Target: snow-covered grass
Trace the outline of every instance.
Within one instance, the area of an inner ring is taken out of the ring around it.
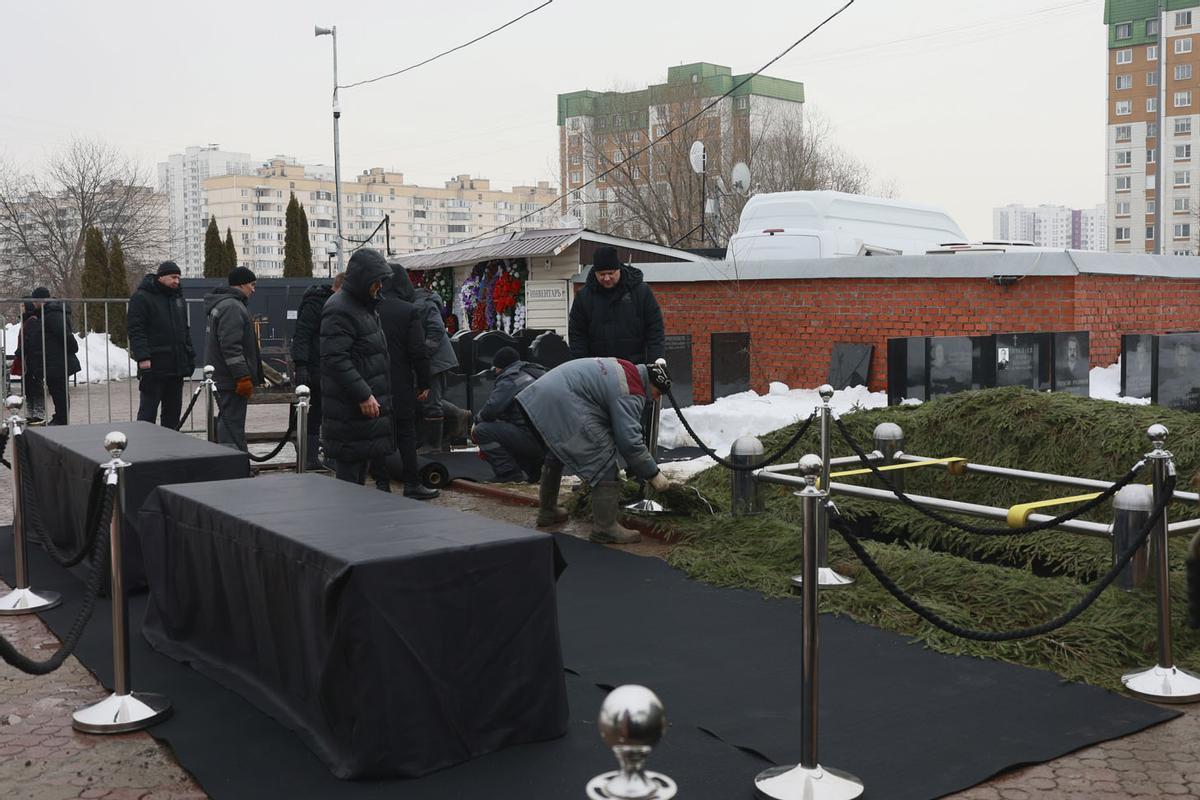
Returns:
[[[112,343],[106,334],[91,332],[84,337],[75,333],[74,337],[79,345],[78,359],[82,368],[76,375],[77,382],[102,383],[108,380],[124,380],[136,373],[136,364],[130,360],[127,350]],[[4,336],[5,352],[9,354],[14,353],[18,345],[20,326],[16,323],[5,326]]]
[[[760,436],[808,417],[820,402],[816,389],[791,389],[783,383],[772,382],[766,395],[748,391],[721,398],[712,404],[691,406],[682,410],[689,423],[706,445],[726,458],[733,442],[743,435]],[[1150,400],[1120,397],[1120,362],[1111,366],[1093,368],[1090,373],[1090,394],[1093,398],[1123,403],[1146,405]],[[835,392],[830,406],[840,415],[856,410],[887,406],[887,392],[869,392],[866,387],[856,386]],[[667,448],[694,446],[694,442],[667,402],[660,419],[659,447]],[[662,465],[665,472],[674,479],[685,479],[714,465],[712,458],[701,458]]]

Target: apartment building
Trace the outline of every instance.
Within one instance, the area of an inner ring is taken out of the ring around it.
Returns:
[[[167,196],[170,232],[171,254],[186,276],[198,276],[202,275],[204,238],[209,218],[203,184],[210,177],[230,174],[251,175],[259,164],[251,159],[248,153],[222,151],[217,143],[204,146],[188,146],[183,153],[169,155],[167,161],[158,163],[158,190]]]
[[[697,140],[705,143],[712,182],[723,173],[728,183],[728,170],[736,161],[750,161],[751,143],[775,122],[791,117],[798,120],[804,100],[803,83],[758,74],[739,86],[748,76],[732,74],[730,67],[701,62],[668,68],[666,82],[629,92],[583,90],[557,95],[557,116],[559,129],[561,209],[581,220],[586,227],[636,238],[645,234],[636,223],[623,226],[618,205],[622,197],[615,178],[596,178],[615,166],[636,158],[635,165],[626,175],[637,185],[668,183],[676,198],[694,191],[695,176],[685,167],[688,148]],[[682,124],[669,145],[648,145]],[[693,114],[703,112],[694,123],[683,125]],[[701,109],[727,93],[731,93],[706,110]],[[680,159],[685,168],[676,168]]]
[[[558,224],[557,193],[547,180],[506,190],[491,187],[489,180],[460,174],[437,188],[405,183],[403,174],[376,167],[362,172],[352,181],[342,181],[342,218],[346,253],[362,243],[397,254],[453,244],[507,224],[514,229],[554,227]],[[314,259],[314,275],[337,269],[331,246],[337,241],[335,183],[325,173],[313,175],[308,167],[285,157],[275,157],[250,175],[224,175],[204,181],[208,213],[216,218],[222,236],[229,229],[238,248],[239,261],[264,278],[283,275],[285,213],[292,191],[305,209]]]
[[[1107,213],[1103,204],[1087,209],[1073,209],[1060,205],[1042,204],[1032,208],[1021,204],[1009,204],[993,209],[993,239],[1029,241],[1041,246],[1068,249],[1103,251],[1107,248]]]
[[[1106,155],[1107,240],[1109,252],[1152,253],[1155,240],[1156,203],[1162,201],[1165,253],[1197,254],[1197,210],[1200,206],[1200,167],[1197,163],[1200,125],[1200,3],[1195,0],[1168,0],[1160,28],[1157,0],[1106,0],[1104,21],[1108,28],[1108,71]],[[1160,132],[1163,164],[1160,172],[1155,156]],[[1163,103],[1163,131],[1157,130],[1158,103]]]

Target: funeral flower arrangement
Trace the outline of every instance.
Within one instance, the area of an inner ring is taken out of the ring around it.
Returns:
[[[526,275],[523,260],[506,262],[500,260],[475,265],[470,276],[464,280],[459,290],[459,300],[463,309],[465,319],[469,321],[470,329],[480,331],[492,329],[501,330],[510,334],[524,326],[526,315],[526,307],[524,301],[524,287]]]

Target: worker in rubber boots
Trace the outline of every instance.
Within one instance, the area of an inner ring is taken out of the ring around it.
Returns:
[[[567,362],[551,370],[519,394],[515,399],[548,450],[540,483],[537,526],[547,526],[567,520],[567,511],[556,504],[564,468],[592,486],[593,529],[588,539],[598,542],[628,544],[640,541],[640,534],[618,524],[621,483],[618,479],[618,458],[624,463],[626,471],[648,482],[659,492],[670,487],[644,443],[641,420],[645,404],[670,388],[670,380],[665,366],[659,364],[639,365],[618,358],[585,358]]]

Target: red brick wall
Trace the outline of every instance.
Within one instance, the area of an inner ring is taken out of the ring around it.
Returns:
[[[663,311],[667,334],[692,334],[694,391],[697,402],[707,402],[711,396],[710,334],[720,332],[751,331],[751,384],[756,391],[765,392],[769,380],[779,380],[793,387],[815,387],[826,380],[833,343],[864,343],[874,345],[869,388],[886,389],[886,339],[922,335],[972,335],[1015,332],[1089,330],[1091,365],[1110,365],[1118,358],[1121,333],[1200,330],[1200,280],[1082,275],[1054,277],[1027,276],[1010,286],[998,286],[983,278],[910,279],[838,279],[657,283],[652,285]]]

